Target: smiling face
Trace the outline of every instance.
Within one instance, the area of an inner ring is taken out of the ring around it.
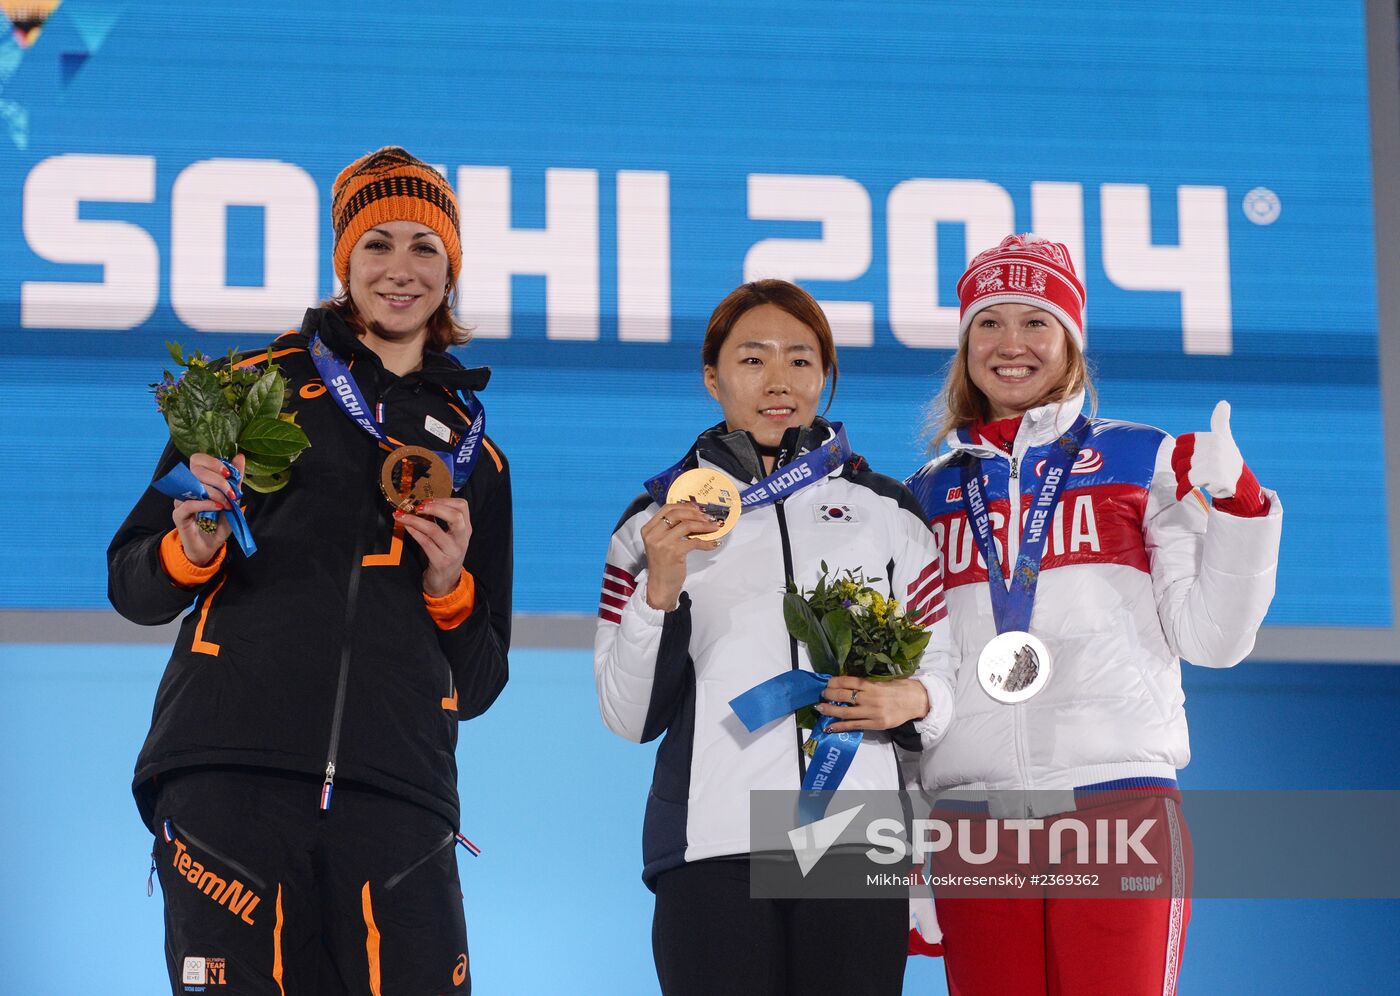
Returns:
[[[986,308],[976,314],[968,330],[967,361],[969,377],[988,399],[992,420],[1017,416],[1038,405],[1061,385],[1068,369],[1068,334],[1063,325],[1049,312],[1025,304],[1007,303]]]
[[[441,237],[421,223],[393,220],[371,228],[357,241],[350,254],[348,290],[357,312],[372,335],[394,341],[409,341],[426,336],[428,322],[447,292],[448,258]]]
[[[761,304],[745,312],[735,323],[720,348],[716,362],[703,368],[706,387],[719,403],[729,429],[749,431],[762,446],[777,446],[787,428],[809,426],[815,417],[826,378],[817,334],[799,319],[774,304]]]

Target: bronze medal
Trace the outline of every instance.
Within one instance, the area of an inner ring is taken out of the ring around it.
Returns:
[[[670,486],[667,496],[667,503],[690,501],[699,505],[704,512],[722,523],[712,532],[694,535],[689,538],[704,540],[716,540],[726,535],[735,528],[741,513],[740,490],[737,484],[722,472],[708,468],[696,468],[681,474]]]
[[[390,453],[383,464],[380,480],[382,492],[391,505],[406,512],[413,512],[425,501],[452,496],[452,475],[445,462],[433,451],[421,446],[403,446]]]

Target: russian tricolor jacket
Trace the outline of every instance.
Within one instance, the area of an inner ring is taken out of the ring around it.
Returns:
[[[1274,592],[1283,511],[1277,495],[1267,491],[1271,506],[1267,515],[1248,519],[1210,510],[1198,490],[1176,500],[1177,480],[1170,463],[1175,439],[1160,428],[1093,418],[1055,512],[1040,572],[1030,630],[1044,642],[1053,659],[1050,681],[1034,698],[1015,705],[1003,705],[984,692],[977,680],[978,654],[996,634],[985,566],[968,520],[962,493],[963,463],[979,457],[990,515],[1003,565],[1017,557],[1020,529],[1008,533],[1007,521],[1023,522],[1051,447],[1081,414],[1082,396],[1025,413],[1010,453],[976,439],[965,428],[948,436],[948,452],[919,470],[907,482],[922,504],[941,557],[957,675],[955,721],[936,749],[925,751],[920,762],[924,790],[1069,790],[1129,779],[1173,779],[1190,758],[1179,659],[1210,667],[1231,667],[1249,654]]]

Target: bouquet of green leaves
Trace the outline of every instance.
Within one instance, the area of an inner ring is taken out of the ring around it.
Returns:
[[[209,357],[196,353],[186,355],[177,343],[166,343],[172,357],[185,372],[176,379],[168,369],[160,382],[152,385],[158,407],[166,420],[174,446],[187,457],[202,452],[228,462],[241,452],[245,456],[244,483],[257,492],[268,493],[282,489],[290,480],[290,466],[311,443],[292,413],[283,411],[290,391],[278,367],[270,359],[264,369],[237,366],[236,351],[230,351],[227,362],[215,366]]]
[[[790,634],[806,646],[814,671],[830,675],[853,675],[873,681],[886,681],[913,675],[931,634],[907,616],[898,602],[871,587],[882,578],[866,578],[861,570],[845,570],[832,577],[825,561],[821,563],[822,575],[813,589],[801,591],[790,581],[783,602],[785,624]],[[811,730],[822,717],[809,705],[798,711],[799,724]]]

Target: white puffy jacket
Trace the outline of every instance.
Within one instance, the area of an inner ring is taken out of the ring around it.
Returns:
[[[928,716],[896,736],[904,746],[931,746],[949,726],[952,709],[952,675],[935,546],[912,496],[900,482],[872,473],[857,456],[835,472],[774,505],[746,511],[718,550],[691,553],[680,607],[667,614],[646,603],[647,572],[640,529],[658,510],[648,497],[639,498],[623,516],[611,540],[605,568],[595,647],[595,676],[602,717],[609,730],[641,743],[666,734],[657,754],[643,831],[644,879],[650,886],[660,872],[698,859],[749,854],[750,790],[798,790],[807,764],[795,718],[776,720],[754,733],[746,732],[728,701],[765,680],[793,668],[812,670],[805,648],[789,638],[783,619],[782,598],[788,576],[804,589],[816,584],[824,560],[831,571],[860,569],[934,631],[918,675],[932,703]],[[718,426],[700,436],[686,464],[718,468],[739,482],[755,483],[763,474],[750,436]],[[889,732],[866,733],[841,789],[902,789],[902,781]],[[783,449],[797,456],[832,438],[832,429],[820,419],[810,430],[789,430]]]
[[[980,456],[991,517],[1003,566],[1016,560],[1020,529],[1007,536],[1007,520],[1023,521],[1049,447],[1079,416],[1083,397],[1026,412],[1010,453],[973,439],[965,428],[947,437],[952,452],[932,461],[907,481],[921,502],[941,553],[957,674],[956,720],[936,749],[924,752],[919,766],[924,790],[1066,790],[1130,779],[1172,779],[1190,758],[1179,658],[1210,667],[1232,667],[1249,653],[1274,592],[1282,513],[1278,495],[1266,491],[1272,506],[1266,517],[1244,518],[1209,510],[1199,491],[1176,501],[1176,478],[1170,464],[1175,439],[1158,428],[1093,418],[1055,513],[1040,576],[1030,628],[1052,653],[1052,675],[1046,687],[1028,702],[1002,705],[982,690],[976,676],[979,653],[996,634],[985,565],[978,551],[961,494],[961,462]],[[1051,795],[1027,800],[1030,816],[1058,809]],[[1014,468],[1020,487],[1011,487]]]

